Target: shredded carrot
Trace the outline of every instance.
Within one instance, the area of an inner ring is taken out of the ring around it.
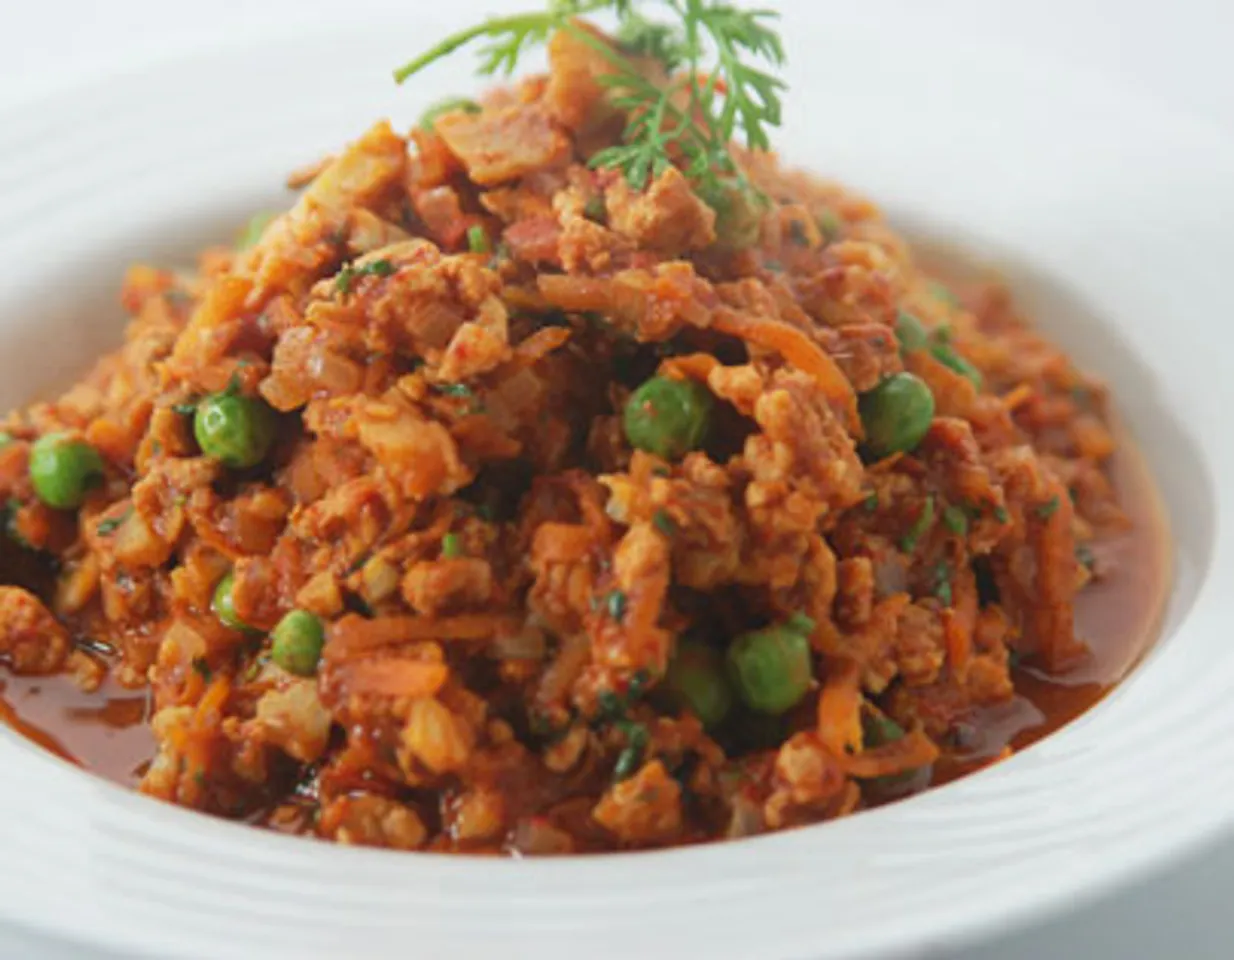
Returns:
[[[978,598],[974,579],[970,576],[955,577],[952,587],[953,593],[953,606],[942,613],[948,653],[948,661],[954,675],[962,682],[966,676],[972,653],[973,637],[978,611]]]
[[[522,444],[502,430],[490,417],[482,415],[472,415],[461,419],[453,425],[450,431],[452,437],[459,443],[467,446],[477,456],[490,460],[508,460],[517,457],[522,451]]]
[[[439,662],[404,659],[367,659],[348,664],[340,670],[340,681],[349,694],[406,697],[432,697],[441,689],[449,675],[448,665]]]
[[[525,366],[531,366],[566,343],[571,338],[571,330],[564,327],[543,327],[530,335],[513,348],[516,362]]]
[[[912,730],[903,737],[878,747],[863,751],[855,755],[839,755],[840,762],[848,775],[861,779],[869,779],[903,772],[928,766],[938,759],[939,751],[933,742],[920,730]]]
[[[812,377],[829,401],[842,409],[848,421],[848,428],[857,436],[861,436],[861,424],[857,409],[857,398],[851,384],[833,358],[824,351],[800,330],[778,321],[761,318],[752,318],[730,310],[720,310],[715,313],[712,325],[716,330],[768,350],[778,352],[787,361]]]
[[[721,365],[714,355],[702,353],[696,353],[688,355],[668,358],[661,365],[661,372],[671,377],[676,377],[706,383],[708,377],[713,370]]]
[[[577,524],[551,523],[544,523],[537,528],[534,537],[532,551],[535,556],[544,562],[561,563],[574,563],[584,559],[598,546],[593,532],[589,527]]]
[[[861,746],[862,730],[860,713],[862,700],[860,685],[861,670],[857,662],[846,658],[829,659],[826,665],[826,680],[818,700],[817,717],[819,735],[827,749],[838,757]]]
[[[429,640],[452,641],[484,640],[504,631],[513,632],[522,622],[508,615],[486,614],[465,614],[449,617],[407,616],[394,616],[369,619],[352,614],[344,617],[334,625],[325,648],[325,655],[332,660],[348,659],[386,647]]]
[[[1002,401],[1005,408],[1009,411],[1013,411],[1017,409],[1032,398],[1035,392],[1034,388],[1029,384],[1025,383],[1021,383],[1002,397]]]
[[[199,727],[216,725],[222,714],[222,709],[231,691],[231,684],[226,675],[219,674],[211,681],[196,707],[194,714],[194,725]]]
[[[838,817],[843,817],[855,812],[861,800],[861,789],[855,782],[850,780],[846,783],[839,802],[834,811],[833,816]]]

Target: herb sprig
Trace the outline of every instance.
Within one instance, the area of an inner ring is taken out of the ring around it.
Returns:
[[[785,56],[780,37],[770,24],[779,14],[766,9],[744,10],[722,0],[659,0],[659,4],[675,21],[672,25],[650,21],[634,10],[635,0],[550,0],[543,11],[492,18],[450,36],[394,72],[399,83],[474,41],[480,41],[478,70],[482,75],[511,74],[526,53],[546,43],[555,31],[564,30],[596,51],[613,69],[599,79],[609,90],[612,104],[629,116],[621,143],[598,151],[591,159],[592,166],[619,169],[636,189],[678,161],[705,197],[721,199],[734,188],[756,195],[731,153],[730,142],[737,137],[752,149],[768,149],[768,128],[780,125],[783,81],[772,72],[784,64]],[[616,45],[600,38],[573,22],[578,16],[609,12],[617,18]],[[672,77],[661,85],[640,70],[639,57],[657,60]]]

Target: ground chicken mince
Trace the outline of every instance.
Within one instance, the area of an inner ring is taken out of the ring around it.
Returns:
[[[206,250],[193,272],[135,266],[124,281],[125,343],[61,396],[9,414],[0,451],[0,503],[7,503],[0,624],[9,723],[32,730],[22,705],[73,700],[73,720],[42,722],[46,741],[94,768],[122,730],[140,730],[144,763],[125,769],[144,794],[209,813],[350,844],[417,850],[550,854],[666,846],[756,834],[845,816],[1008,756],[1024,735],[1077,711],[1044,693],[1094,658],[1076,626],[1077,601],[1121,575],[1115,550],[1132,529],[1110,472],[1120,449],[1107,419],[1106,391],[1025,324],[998,283],[939,283],[867,200],[754,152],[737,151],[752,189],[705,200],[674,166],[639,187],[586,161],[623,129],[596,82],[593,50],[562,33],[550,44],[550,72],[432,115],[408,134],[380,122],[328,161],[296,177],[299,199],[233,246]],[[82,716],[110,731],[85,752],[66,746]]]

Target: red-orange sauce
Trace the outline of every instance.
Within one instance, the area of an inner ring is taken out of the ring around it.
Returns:
[[[136,786],[154,753],[154,737],[148,725],[148,696],[142,691],[125,690],[109,678],[97,692],[85,693],[64,676],[42,677],[19,677],[6,673],[0,679],[0,719],[12,728],[57,755],[91,771],[128,786]]]
[[[1111,476],[1122,505],[1133,525],[1126,533],[1097,542],[1095,549],[1112,568],[1109,578],[1089,584],[1076,600],[1076,631],[1088,644],[1092,656],[1065,675],[1053,676],[1026,667],[1013,671],[1017,695],[1011,702],[980,710],[973,722],[973,740],[963,755],[944,758],[935,770],[933,783],[943,783],[983,766],[1009,746],[1018,751],[1053,732],[1095,705],[1143,656],[1157,636],[1171,584],[1171,552],[1166,514],[1141,453],[1125,436],[1111,463]]]

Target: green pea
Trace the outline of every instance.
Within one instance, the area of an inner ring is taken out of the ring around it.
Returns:
[[[905,736],[905,731],[897,722],[881,714],[867,713],[862,716],[863,735],[864,743],[867,748],[879,747],[898,740]]]
[[[676,653],[665,674],[664,686],[679,704],[693,712],[707,728],[718,726],[728,714],[733,704],[733,695],[724,672],[723,660],[719,653],[705,643],[687,639],[679,642]]]
[[[80,506],[89,490],[100,483],[104,476],[104,466],[101,456],[93,447],[83,441],[74,439],[68,433],[52,433],[39,438],[31,447],[29,461],[29,475],[36,495],[47,505],[57,509],[74,509]]]
[[[811,651],[807,635],[794,625],[782,624],[743,634],[734,639],[727,650],[726,659],[729,676],[738,695],[750,709],[767,714],[782,714],[799,702],[809,689],[813,676]]]
[[[980,390],[983,383],[983,376],[976,367],[966,359],[958,354],[949,344],[941,343],[935,345],[931,350],[933,357],[944,365],[968,379]]]
[[[899,311],[897,318],[895,331],[902,353],[913,353],[926,347],[928,342],[928,335],[926,329],[917,317],[905,311]]]
[[[677,380],[657,376],[645,381],[631,396],[624,410],[624,428],[626,436],[632,446],[668,459],[675,459],[702,445],[708,430],[713,402],[711,394],[701,385],[693,381]]]
[[[251,218],[237,236],[234,246],[237,251],[241,252],[250,248],[259,241],[265,230],[278,214],[270,212],[260,212]]]
[[[203,453],[229,467],[242,469],[254,466],[262,461],[274,441],[276,424],[274,413],[264,401],[229,392],[209,396],[200,402],[194,416],[194,434]]]
[[[881,458],[897,452],[909,452],[917,446],[928,431],[934,415],[935,403],[929,387],[915,375],[904,372],[887,377],[877,386],[859,397],[859,413],[866,436],[866,445],[875,456]]]
[[[460,111],[470,114],[475,114],[480,112],[482,108],[476,101],[461,97],[453,97],[441,101],[427,108],[420,118],[419,123],[420,129],[432,132],[435,128],[435,121],[440,117],[448,113]]]
[[[315,674],[324,644],[324,628],[320,619],[311,613],[297,609],[286,614],[273,629],[271,653],[275,663],[289,673],[307,677]]]
[[[881,747],[899,740],[906,734],[904,728],[890,718],[880,714],[867,713],[862,716],[863,737],[865,749]],[[867,792],[876,797],[884,799],[891,799],[911,787],[918,778],[920,772],[914,768],[899,773],[872,778],[865,783]]]
[[[234,574],[230,572],[216,585],[211,604],[211,609],[222,624],[234,630],[247,631],[251,629],[238,615],[235,608],[233,595],[234,581]]]

